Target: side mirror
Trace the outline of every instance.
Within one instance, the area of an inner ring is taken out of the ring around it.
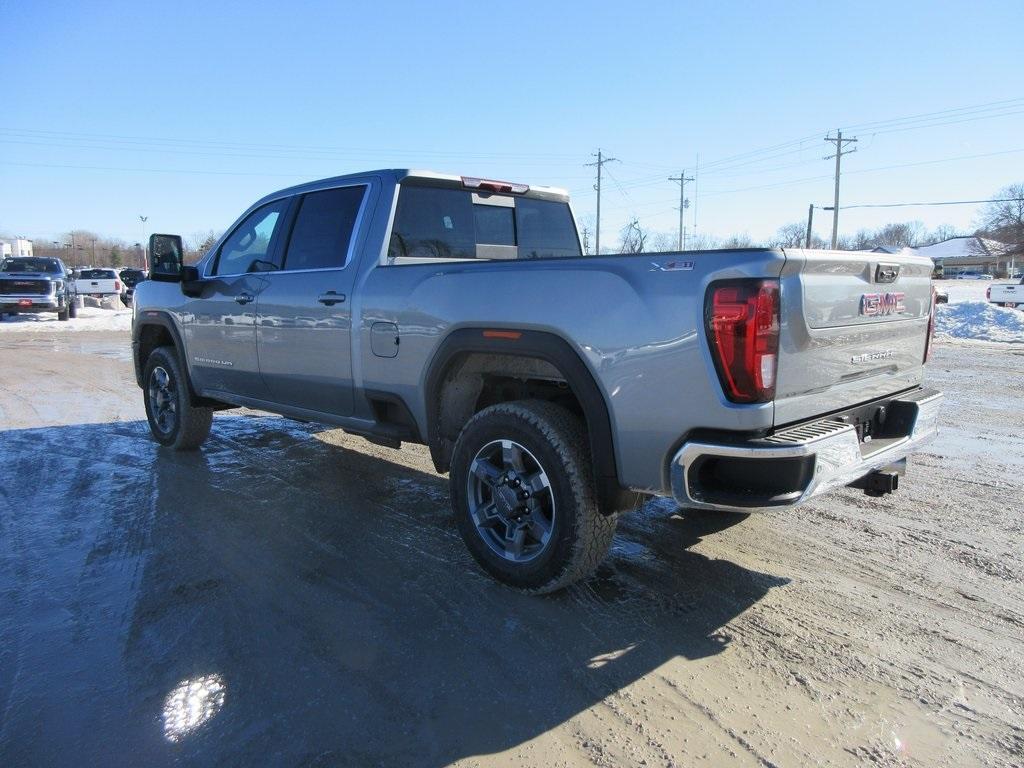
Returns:
[[[76,271],[73,269],[69,269],[67,272],[67,276],[69,280],[73,280],[77,279]]]
[[[149,239],[149,248],[151,267],[150,278],[155,281],[170,282],[178,282],[182,281],[183,249],[182,239],[179,235],[152,234]]]

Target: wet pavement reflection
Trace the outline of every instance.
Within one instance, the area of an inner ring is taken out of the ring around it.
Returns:
[[[536,598],[513,592],[483,576],[465,551],[450,519],[445,478],[318,438],[322,430],[268,416],[218,415],[211,439],[200,453],[176,453],[155,446],[141,421],[4,431],[0,467],[0,765],[442,765],[523,745],[674,658],[699,659],[723,652],[731,640],[724,626],[786,580],[694,553],[691,546],[729,522],[687,521],[656,504],[626,527],[595,579],[551,598]]]

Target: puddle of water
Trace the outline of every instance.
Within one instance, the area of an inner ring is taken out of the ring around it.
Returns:
[[[127,362],[131,362],[131,347],[130,342],[122,338],[106,340],[65,338],[53,339],[20,339],[0,339],[0,346],[11,346],[21,350],[38,349],[61,353],[71,352],[89,356],[95,356]]]

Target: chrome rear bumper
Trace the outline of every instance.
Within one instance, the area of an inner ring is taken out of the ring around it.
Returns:
[[[833,417],[784,429],[768,437],[735,443],[686,442],[674,456],[670,471],[673,494],[680,506],[738,512],[766,511],[795,506],[815,496],[854,482],[874,471],[885,468],[902,473],[907,456],[935,437],[943,395],[933,390],[919,389],[883,404],[898,415],[902,433],[862,444],[854,425]]]

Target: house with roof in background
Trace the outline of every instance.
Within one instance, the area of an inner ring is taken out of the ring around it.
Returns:
[[[937,268],[941,268],[944,277],[953,277],[965,272],[988,274],[1001,278],[1009,277],[1024,268],[1024,244],[1007,244],[988,238],[973,235],[954,237],[931,245],[915,248],[917,252],[932,259]]]

